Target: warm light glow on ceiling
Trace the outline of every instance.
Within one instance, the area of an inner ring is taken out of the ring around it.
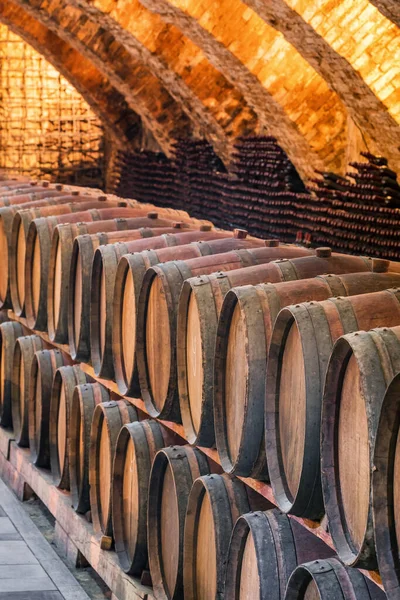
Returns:
[[[330,143],[342,133],[346,125],[347,112],[336,94],[330,89],[325,81],[280,33],[266,23],[251,9],[238,0],[220,0],[216,2],[212,0],[168,0],[171,4],[197,20],[199,24],[222,44],[254,74],[271,95],[284,109],[290,119],[295,122],[301,132],[309,142],[311,147],[322,156],[331,150]]]
[[[376,7],[367,0],[284,0],[328,42],[334,50],[347,59],[354,69],[358,71],[364,80],[379,99],[383,102],[394,119],[400,124],[400,29],[383,15]]]
[[[209,61],[200,48],[196,45],[177,28],[164,22],[160,16],[148,10],[137,0],[110,2],[106,0],[94,0],[93,5],[101,11],[109,13],[122,27],[128,31],[146,48],[161,59],[169,68],[177,73],[225,130],[228,135],[241,135],[241,121],[244,127],[256,127],[256,118],[253,112],[245,103],[239,92],[225,80],[221,74]],[[241,110],[237,110],[240,105]]]

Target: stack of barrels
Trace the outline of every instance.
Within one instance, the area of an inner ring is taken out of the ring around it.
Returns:
[[[246,230],[222,231],[181,211],[172,211],[75,188],[0,181],[0,242],[5,258],[0,275],[1,307],[13,309],[0,325],[0,425],[13,428],[17,445],[28,448],[34,465],[51,470],[55,486],[70,492],[73,509],[91,520],[102,550],[115,549],[124,572],[152,581],[154,597],[196,600],[382,599],[386,595],[358,569],[379,570],[389,599],[400,597],[399,539],[398,440],[400,414],[400,264],[373,258],[332,253],[329,248],[311,249],[248,237]],[[298,522],[304,519],[318,521],[326,514],[335,552]],[[250,477],[272,487],[277,509],[241,479]],[[120,394],[110,393],[98,378],[116,381]],[[201,448],[218,449],[219,463],[213,462]],[[182,425],[183,438],[172,432],[171,421]],[[144,401],[146,413],[136,407],[139,395]],[[77,362],[91,363],[93,370],[81,368]]]

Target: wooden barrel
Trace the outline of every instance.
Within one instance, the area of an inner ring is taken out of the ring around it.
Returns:
[[[11,230],[9,236],[9,262],[8,266],[9,272],[11,300],[14,312],[20,316],[24,316],[25,288],[25,258],[27,254],[28,235],[32,221],[41,218],[41,234],[51,238],[51,231],[57,223],[83,220],[86,216],[88,220],[99,220],[99,205],[105,210],[118,206],[113,202],[104,202],[95,198],[89,201],[74,203],[59,204],[16,211],[11,223]],[[37,239],[36,232],[33,241]],[[3,217],[3,225],[5,226],[5,221]],[[48,229],[44,228],[47,223]]]
[[[67,192],[57,191],[53,189],[47,189],[41,188],[41,189],[33,191],[28,190],[22,194],[17,195],[1,196],[0,199],[0,207],[4,207],[17,205],[21,206],[38,200],[42,200],[47,198],[56,199],[61,202],[66,193]],[[69,196],[75,195],[70,193]]]
[[[42,278],[37,284],[38,288],[37,293],[43,297],[43,302],[39,301],[41,315],[36,319],[39,323],[47,319],[47,285],[43,286],[43,282],[47,282],[48,267],[50,254],[52,232],[57,224],[69,222],[92,221],[99,221],[103,218],[134,215],[139,211],[135,208],[113,207],[103,208],[94,208],[77,212],[48,217],[42,217],[31,221],[29,214],[25,220],[28,224],[26,230],[24,224],[18,222],[20,218],[20,212],[16,216],[13,225],[12,238],[15,242],[17,250],[14,258],[11,254],[10,267],[10,279],[11,297],[17,312],[24,311],[23,301],[26,295],[28,321],[33,318],[31,314],[36,312],[34,301],[34,290],[35,292],[33,269],[40,267]],[[31,328],[34,326],[34,320],[32,320]],[[27,255],[29,260],[24,260]],[[107,204],[103,202],[101,206]]]
[[[315,560],[298,566],[293,572],[289,580],[284,600],[385,600],[386,595],[374,582],[366,578],[359,570],[346,568],[335,557],[323,560]]]
[[[212,222],[208,220],[202,219],[198,219],[190,216],[188,212],[181,210],[157,206],[147,203],[142,203],[137,201],[133,201],[146,212],[155,211],[159,214],[160,218],[170,219],[174,221],[181,221],[191,228],[192,227],[197,229],[203,227],[209,228],[213,228],[214,226]],[[117,197],[113,196],[115,198],[122,199]],[[129,202],[133,202],[130,199]]]
[[[30,386],[28,407],[29,409],[29,443],[31,458],[34,464],[39,467],[50,468],[50,446],[49,442],[50,408],[51,394],[54,374],[59,367],[70,363],[69,357],[59,350],[46,350],[38,350],[34,355],[31,368],[30,377]]]
[[[19,193],[23,193],[33,187],[37,183],[24,182],[10,181],[7,183],[5,183],[0,186],[0,196],[7,196],[10,194]]]
[[[70,416],[70,451],[69,458],[70,480],[70,486],[72,505],[76,512],[83,514],[90,510],[89,484],[89,464],[90,436],[93,414],[96,407],[99,403],[106,402],[110,400],[109,392],[105,387],[98,383],[92,384],[83,384],[75,387],[73,394]]]
[[[215,443],[213,408],[214,384],[214,353],[219,315],[225,294],[234,286],[252,285],[267,281],[280,281],[287,274],[276,269],[272,273],[268,263],[227,272],[222,272],[191,278],[184,281],[179,300],[177,322],[177,360],[178,388],[182,420],[185,430],[186,437],[190,443],[211,448]],[[288,254],[299,257],[312,254],[309,249],[281,246],[282,258]],[[276,248],[276,257],[279,257],[279,248]],[[297,258],[291,264],[295,265]]]
[[[114,378],[114,369],[112,357],[112,326],[114,291],[116,272],[119,259],[124,255],[135,251],[135,241],[120,243],[99,247],[94,254],[91,279],[90,328],[91,359],[96,375],[110,379]],[[263,241],[254,239],[248,241],[242,236],[211,240],[207,242],[202,241],[154,251],[147,251],[139,255],[146,260],[145,255],[150,253],[153,260],[157,262],[165,258],[161,256],[166,253],[184,258],[196,257],[211,254],[221,253],[231,248],[262,245]]]
[[[93,415],[90,437],[89,468],[90,503],[93,525],[96,532],[102,532],[104,538],[109,538],[109,541],[103,540],[102,545],[111,547],[112,533],[112,470],[116,444],[119,433],[124,424],[138,420],[136,408],[131,404],[123,400],[119,400],[98,404],[95,409]]]
[[[247,513],[253,509],[257,510],[265,508],[266,501],[260,496],[248,497],[248,489],[243,482],[235,478],[231,478],[227,475],[207,475],[197,479],[192,486],[188,502],[185,522],[183,583],[185,595],[185,600],[219,600],[224,598],[224,592],[226,568],[230,539],[234,525],[240,515]],[[258,502],[265,506],[257,506]]]
[[[58,343],[68,343],[68,292],[72,253],[74,239],[85,234],[96,235],[101,244],[119,241],[125,237],[142,239],[156,236],[157,232],[170,233],[179,230],[184,223],[175,223],[157,218],[157,213],[152,212],[145,217],[140,217],[127,219],[123,218],[87,223],[66,224],[56,226],[52,235],[49,265],[49,282],[47,292],[48,330],[50,339]],[[163,226],[166,222],[169,226]]]
[[[163,236],[158,242],[168,244],[169,247],[162,246],[159,250],[143,251],[139,254],[127,255],[120,259],[115,277],[112,334],[113,359],[114,363],[115,378],[121,394],[137,396],[140,392],[140,388],[137,370],[135,344],[131,342],[135,339],[138,298],[145,271],[151,266],[171,260],[177,253],[174,245],[183,245],[180,249],[181,257],[197,256],[217,253],[228,244],[235,245],[235,240],[213,241],[203,237],[200,244],[187,243],[194,232],[189,234],[185,233],[174,236]],[[268,245],[267,241],[245,239],[243,230],[235,230],[232,237],[244,239],[243,243]],[[296,249],[299,254],[305,253],[310,254],[310,250],[298,249],[292,246],[284,246],[282,252],[295,255]],[[130,309],[135,306],[135,310]]]
[[[89,247],[82,253],[86,257],[94,253],[94,249],[99,245],[120,241],[152,237],[157,231],[164,232],[174,232],[186,225],[180,222],[175,223],[157,218],[157,213],[148,213],[147,217],[128,218],[122,218],[91,223],[83,223],[60,225],[55,228],[52,236],[49,263],[49,284],[47,288],[47,298],[48,328],[50,339],[59,343],[68,342],[68,291],[73,250],[74,238],[78,238],[78,260],[82,245]],[[93,233],[85,234],[89,230]],[[168,227],[163,226],[168,223]]]
[[[16,247],[12,245],[11,234],[12,236],[12,226],[14,217],[20,209],[24,209],[30,206],[35,206],[42,207],[57,204],[59,198],[47,198],[27,203],[23,205],[16,205],[8,207],[0,207],[0,251],[6,268],[2,269],[0,273],[0,308],[12,308],[9,277],[10,265],[11,258],[16,251]]]
[[[134,396],[140,393],[135,354],[135,338],[137,307],[137,300],[145,271],[148,267],[171,257],[154,251],[163,248],[170,248],[187,244],[196,241],[204,241],[236,236],[234,232],[202,230],[197,232],[193,231],[160,236],[151,240],[135,243],[134,253],[125,255],[119,260],[115,276],[112,331],[112,345],[115,376],[120,392],[125,395]],[[152,251],[145,251],[144,242],[150,247]]]
[[[184,261],[174,261],[149,268],[144,277],[138,304],[136,351],[141,392],[150,416],[180,421],[180,413],[177,383],[176,354],[176,335],[178,302],[183,282],[193,276],[205,275],[222,270],[229,271],[240,268],[268,263],[264,268],[265,281],[276,281],[298,279],[300,273],[307,271],[309,277],[329,270],[342,268],[341,272],[371,270],[373,261],[359,257],[335,254],[331,256],[329,249],[325,249],[326,257],[320,256],[323,250],[319,250],[319,256],[308,256],[290,260],[283,260],[272,262],[281,248],[267,248],[243,249],[212,256],[204,256],[200,258]],[[290,247],[295,253],[296,247]]]
[[[29,408],[30,376],[33,359],[35,352],[48,348],[43,339],[36,335],[20,336],[16,341],[13,358],[12,373],[11,401],[12,407],[12,418],[14,437],[18,445],[22,447],[29,447]]]
[[[214,411],[217,446],[224,470],[233,474],[251,476],[263,479],[268,477],[266,466],[264,442],[264,406],[266,387],[267,358],[274,324],[280,310],[290,304],[310,300],[319,301],[334,296],[346,296],[382,290],[399,284],[398,274],[365,273],[342,275],[324,275],[316,278],[281,283],[239,287],[228,292],[224,300],[217,331],[215,351]],[[200,422],[203,427],[208,426],[203,417]]]
[[[374,447],[381,408],[387,387],[400,371],[400,326],[369,331],[361,331],[343,336],[336,342],[327,368],[323,404],[321,427],[321,459],[322,481],[325,505],[331,535],[339,557],[345,564],[370,569],[377,568],[372,515],[372,475],[376,468],[374,461]],[[379,314],[380,305],[376,304],[372,312]]]
[[[61,489],[69,490],[69,463],[70,419],[72,398],[75,386],[88,382],[88,376],[82,371],[78,365],[72,366],[65,366],[58,368],[54,375],[51,395],[50,412],[50,427],[49,431],[50,451],[50,465],[54,484]]]
[[[359,570],[346,568],[335,558],[317,560],[300,565],[294,570],[289,580],[284,600],[385,600],[386,595],[378,586],[368,579]]]
[[[296,521],[287,517],[278,510],[250,512],[239,517],[234,527],[230,541],[226,572],[224,596],[228,600],[284,600],[286,586],[292,572],[300,563],[331,557],[334,553],[332,549]]]
[[[90,296],[90,336],[91,358],[96,375],[112,379],[114,375],[114,367],[112,359],[112,324],[115,278],[119,259],[125,254],[136,251],[136,241],[99,247],[94,254],[92,269]],[[162,254],[167,252],[170,257],[171,253],[180,256],[201,256],[203,252],[210,253],[222,252],[224,248],[245,246],[246,244],[259,245],[263,243],[260,239],[248,241],[244,239],[246,232],[243,236],[211,240],[210,242],[195,242],[191,244],[181,245],[171,248],[142,252],[141,256],[146,263],[146,254],[151,254],[151,263],[162,261]]]
[[[48,193],[56,195],[65,195],[67,192],[63,190],[63,186],[62,185],[52,188],[48,185],[43,184],[37,185],[24,184],[22,185],[0,187],[0,206],[2,207],[11,205],[15,203],[23,203],[26,196],[33,196],[44,193]]]
[[[5,193],[3,190],[8,187],[12,188],[20,186],[27,187],[31,185],[31,180],[27,177],[18,176],[18,177],[5,176],[0,182],[0,194]]]
[[[185,516],[192,484],[199,477],[210,473],[210,467],[206,456],[197,449],[186,446],[173,446],[160,450],[155,457],[151,471],[148,501],[148,547],[150,571],[154,591],[158,599],[183,598],[183,549]]]
[[[115,547],[121,567],[126,573],[140,577],[148,562],[147,539],[147,523],[148,491],[151,467],[156,453],[168,443],[165,429],[157,422],[153,420],[146,420],[127,424],[123,426],[118,437],[115,453],[113,472],[112,498],[113,514],[112,518]]]
[[[12,385],[13,360],[15,347],[18,337],[25,335],[25,330],[21,324],[14,322],[5,322],[0,325],[0,350],[1,354],[0,361],[0,425],[4,427],[12,427],[12,405],[11,401]]]
[[[95,249],[93,245],[95,239],[90,236],[78,236],[74,241],[71,259],[68,300],[68,337],[71,355],[76,360],[88,361],[90,357],[90,289],[93,258]],[[142,244],[148,247],[156,244],[158,239],[175,239],[175,233],[165,236],[157,236],[151,239],[135,240],[129,243],[129,247],[133,248],[132,252],[142,250]],[[214,235],[209,226],[204,226],[199,230],[176,234],[177,238],[183,235],[193,238]],[[220,235],[217,231],[216,238]],[[221,237],[226,237],[226,233]]]
[[[333,298],[322,302],[303,303],[284,308],[277,317],[271,340],[267,370],[266,399],[266,450],[271,483],[279,507],[286,512],[310,518],[317,518],[324,514],[320,474],[320,427],[323,389],[327,366],[334,342],[343,334],[361,329],[369,330],[375,327],[400,325],[400,288],[396,289],[354,296]]]
[[[373,462],[374,466],[372,474],[372,495],[374,532],[379,571],[389,600],[396,600],[400,594],[400,563],[398,549],[400,541],[399,488],[399,440],[400,418],[400,374],[397,374],[390,383],[385,393],[381,406],[375,441]]]

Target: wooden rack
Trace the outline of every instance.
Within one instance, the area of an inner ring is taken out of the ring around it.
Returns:
[[[124,396],[119,392],[117,384],[113,381],[100,378],[96,376],[91,365],[84,363],[80,363],[80,367],[83,371],[118,397],[123,398],[131,403],[151,418],[148,414],[143,401],[139,398],[135,398]],[[328,530],[328,526],[326,516],[320,522],[289,515],[289,517],[297,521],[309,531],[321,539],[330,547],[334,548],[333,542]],[[245,484],[268,500],[272,505],[277,506],[271,486],[267,483],[256,479],[239,477]],[[161,424],[188,443],[186,439],[183,426],[170,421],[158,420]],[[50,341],[46,332],[36,331],[29,330],[33,333],[39,336],[47,343],[59,349],[69,355],[69,349],[68,345],[54,343]],[[382,581],[378,571],[369,571],[360,569],[366,577],[370,579],[375,583],[383,590]],[[199,447],[201,451],[216,463],[220,465],[220,460],[217,450],[203,447]],[[17,321],[25,327],[29,329],[24,318],[17,317],[10,309],[7,316],[12,320]],[[87,557],[84,552],[82,552],[96,571],[97,569]],[[32,489],[37,493],[35,489],[31,485]],[[121,575],[126,577],[122,571]],[[120,599],[125,600],[125,596]],[[58,493],[60,492],[53,486]],[[143,596],[137,596],[139,599]],[[99,570],[100,577],[102,575]],[[30,485],[29,481],[26,482]],[[48,504],[43,500],[46,505]]]

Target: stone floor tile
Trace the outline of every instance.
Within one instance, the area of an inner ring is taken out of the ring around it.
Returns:
[[[5,542],[0,542],[0,565],[13,565],[38,564],[38,562],[34,555],[28,547],[23,541],[7,541]]]

